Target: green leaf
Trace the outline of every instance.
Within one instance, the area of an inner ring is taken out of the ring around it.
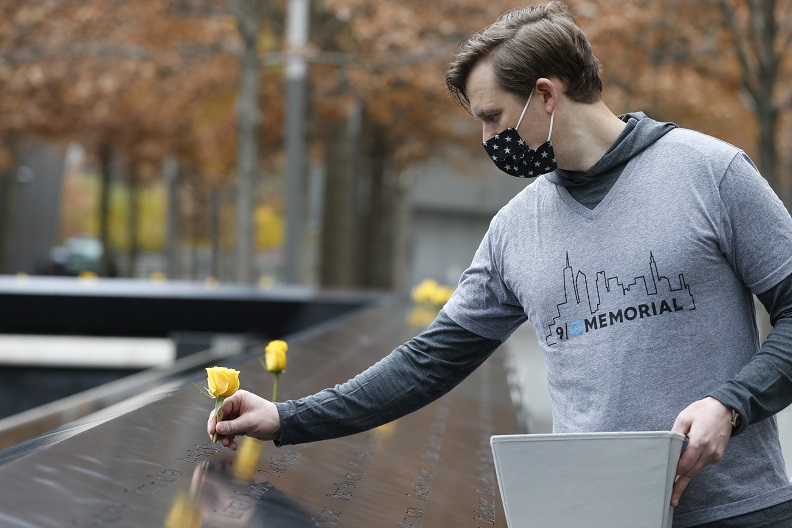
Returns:
[[[197,387],[202,394],[210,398],[214,399],[216,397],[210,393],[208,389],[203,386],[198,384],[199,383],[194,382],[193,384]]]

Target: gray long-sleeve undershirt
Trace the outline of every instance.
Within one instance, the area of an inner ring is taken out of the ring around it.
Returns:
[[[777,285],[766,292],[756,295],[768,312],[773,328],[759,351],[745,367],[732,379],[723,384],[714,391],[710,395],[738,412],[743,419],[732,434],[739,434],[750,424],[758,422],[776,414],[792,403],[792,274]]]
[[[397,348],[382,360],[347,382],[299,400],[276,403],[281,420],[281,432],[280,445],[302,443],[344,436],[364,431],[389,422],[417,410],[450,391],[486,360],[501,345],[500,341],[485,338],[461,328],[442,311],[433,323],[417,337]]]

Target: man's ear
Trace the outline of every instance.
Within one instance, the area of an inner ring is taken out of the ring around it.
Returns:
[[[535,90],[540,97],[547,113],[552,113],[555,109],[558,103],[558,99],[563,90],[563,85],[560,79],[554,77],[553,79],[541,77],[536,81]]]

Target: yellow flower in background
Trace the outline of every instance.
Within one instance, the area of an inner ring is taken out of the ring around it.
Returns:
[[[455,291],[454,287],[440,284],[436,281],[432,279],[424,279],[416,286],[411,290],[411,297],[415,305],[407,315],[407,321],[409,325],[424,327],[428,326],[435,318],[440,309],[447,303]]]
[[[414,302],[418,304],[423,304],[430,303],[432,299],[434,291],[439,287],[439,284],[435,281],[431,279],[425,279],[418,284],[418,285],[414,287],[411,293],[411,296]]]
[[[265,358],[266,370],[274,374],[279,374],[285,370],[287,366],[287,354],[288,347],[287,343],[281,340],[273,340],[265,347]]]
[[[432,292],[431,297],[431,302],[436,306],[442,307],[446,304],[451,297],[455,290],[449,286],[439,286]]]
[[[259,288],[264,289],[268,289],[272,288],[275,284],[275,279],[271,276],[266,275],[259,278],[258,284]]]
[[[265,348],[265,355],[263,361],[260,357],[259,360],[263,368],[274,375],[273,396],[271,401],[277,401],[280,374],[287,369],[287,355],[288,345],[285,341],[279,340],[272,340]]]
[[[216,367],[206,368],[209,393],[216,398],[223,398],[233,395],[239,388],[239,371],[228,368],[214,366]]]
[[[425,279],[414,288],[411,293],[412,300],[417,304],[431,306],[439,310],[450,298],[456,289],[447,285],[441,285],[434,280],[430,279]]]

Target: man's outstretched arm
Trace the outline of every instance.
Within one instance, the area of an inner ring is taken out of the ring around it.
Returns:
[[[382,360],[347,382],[300,399],[274,404],[242,390],[227,399],[223,405],[223,414],[228,418],[218,426],[210,415],[208,430],[211,437],[217,426],[218,437],[225,446],[235,448],[234,436],[246,434],[260,439],[275,440],[280,444],[295,444],[344,436],[361,432],[389,422],[425,406],[451,390],[483,363],[501,345],[500,341],[482,337],[463,328],[441,311],[433,323],[417,337],[397,348]]]

